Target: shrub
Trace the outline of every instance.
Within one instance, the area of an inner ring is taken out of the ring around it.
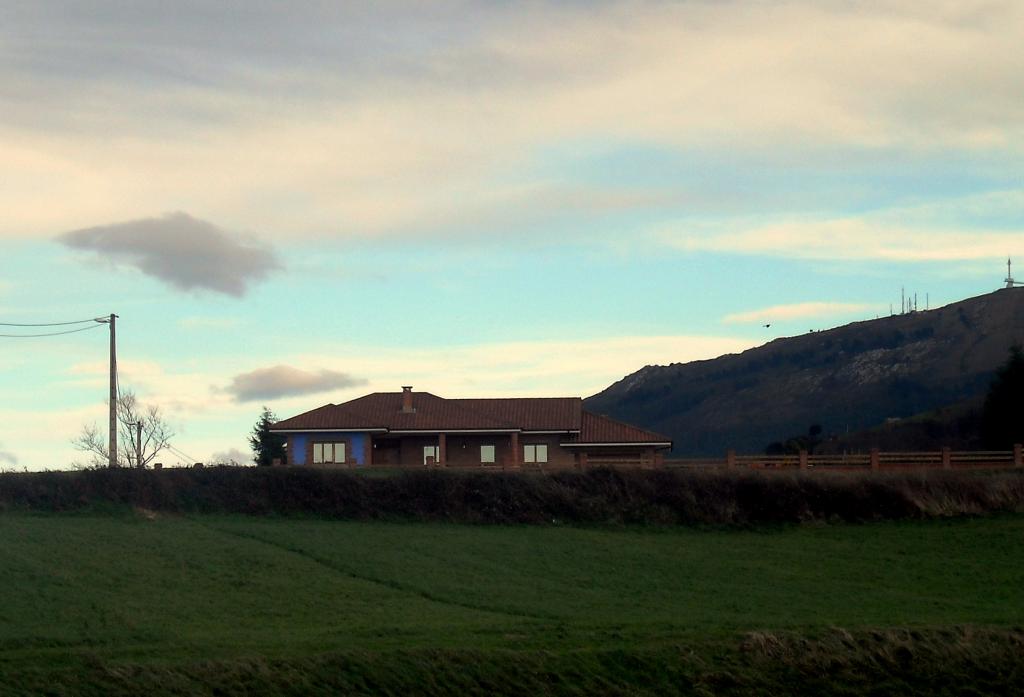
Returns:
[[[695,471],[599,469],[548,474],[461,472],[416,470],[369,478],[358,472],[292,468],[213,467],[154,471],[125,469],[30,473],[0,473],[0,507],[47,511],[70,511],[114,505],[172,512],[225,513],[252,515],[313,515],[341,519],[398,519],[486,523],[715,524],[736,525],[814,521],[863,521],[965,515],[1024,510],[1024,473],[767,473],[717,470]]]

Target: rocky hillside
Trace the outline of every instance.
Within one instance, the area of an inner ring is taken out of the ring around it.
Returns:
[[[932,310],[848,324],[834,329],[775,340],[758,348],[705,361],[645,367],[586,400],[587,409],[671,435],[677,455],[716,455],[731,447],[741,452],[762,452],[768,443],[805,432],[811,424],[821,424],[825,435],[851,433],[983,395],[996,368],[1007,360],[1010,345],[1024,342],[1024,288],[1002,290]]]

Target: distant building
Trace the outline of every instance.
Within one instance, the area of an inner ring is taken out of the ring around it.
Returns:
[[[445,466],[518,469],[525,468],[581,468],[594,465],[611,465],[652,467],[661,464],[664,451],[673,447],[670,438],[583,410],[581,398],[529,398],[445,399],[426,392],[413,392],[411,387],[404,387],[402,392],[374,393],[340,404],[329,404],[275,423],[270,431],[287,436],[288,466],[349,467]]]

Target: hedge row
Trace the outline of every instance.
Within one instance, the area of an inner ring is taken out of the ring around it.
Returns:
[[[292,468],[217,468],[160,470],[102,469],[65,472],[0,472],[0,510],[70,511],[116,505],[169,512],[231,513],[253,515],[313,515],[341,519],[397,519],[483,523],[755,524],[812,521],[872,521],[1024,511],[1024,472],[980,473],[762,473],[743,471],[596,470],[547,474],[487,473],[416,470],[372,477],[358,472]]]

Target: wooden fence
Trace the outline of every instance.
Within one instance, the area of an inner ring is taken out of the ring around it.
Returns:
[[[969,470],[1024,468],[1024,455],[1021,444],[1016,444],[1011,451],[976,451],[954,452],[947,448],[930,452],[884,452],[874,449],[867,453],[824,455],[812,455],[804,451],[794,455],[738,455],[733,451],[727,451],[724,458],[681,458],[664,460],[664,467],[697,469],[718,468],[743,468],[763,470],[856,471],[930,469]]]
[[[947,448],[930,452],[884,452],[874,449],[867,453],[812,455],[805,451],[790,455],[740,455],[731,450],[723,457],[683,458],[662,459],[658,456],[642,455],[636,457],[605,455],[581,458],[575,462],[529,463],[513,463],[509,457],[500,462],[480,465],[435,465],[430,457],[428,467],[455,470],[500,472],[504,471],[547,472],[570,470],[585,470],[597,467],[656,469],[726,469],[739,468],[769,471],[797,470],[816,471],[888,471],[934,469],[959,470],[991,470],[1024,468],[1024,452],[1018,443],[1011,451],[974,451],[954,452]],[[422,465],[407,465],[372,466],[367,469],[394,470],[422,469]],[[357,467],[353,462],[345,465],[329,465],[325,467],[346,469]]]

